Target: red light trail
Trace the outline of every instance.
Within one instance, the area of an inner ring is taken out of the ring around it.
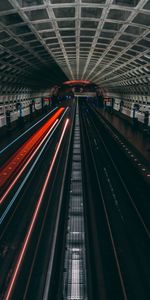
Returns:
[[[63,138],[69,121],[69,119],[67,119],[64,126],[62,133],[53,158],[50,164],[46,178],[39,197],[32,219],[27,232],[21,249],[15,268],[11,279],[9,284],[8,288],[4,297],[4,300],[8,300],[11,299],[11,295],[14,288],[15,284],[21,265],[23,261],[24,256],[27,249],[28,244],[32,234],[33,229],[37,219],[40,209],[49,180],[51,173],[57,157]]]
[[[31,155],[30,157],[27,161],[23,167],[12,182],[3,195],[0,199],[0,204],[2,204],[2,203],[5,199],[15,184],[18,180],[22,173],[23,173],[27,166],[35,155],[47,137],[52,130],[55,126],[58,121],[58,119],[56,119],[56,120],[50,129],[44,137],[42,141],[40,142],[38,146],[35,150]]]
[[[0,176],[0,188],[2,188],[6,189],[4,193],[0,199],[0,204],[3,204],[2,203],[10,191],[21,175],[27,166],[38,150],[42,143],[42,139],[44,141],[43,137],[46,135],[47,137],[47,133],[49,130],[50,126],[52,126],[64,110],[64,108],[60,108],[43,126],[26,141],[4,165],[1,169]],[[10,184],[7,188],[7,190],[5,186],[9,184]]]

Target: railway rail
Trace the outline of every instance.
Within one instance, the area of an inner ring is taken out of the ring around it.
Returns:
[[[149,255],[150,247],[150,225],[147,211],[149,207],[147,195],[149,189],[147,182],[140,180],[140,176],[134,171],[131,163],[120,149],[111,134],[111,130],[100,119],[91,107],[81,100],[78,105],[74,103],[62,112],[59,119],[52,129],[48,134],[42,144],[11,192],[6,197],[0,208],[0,269],[1,273],[0,292],[0,298],[4,300],[20,299],[53,300],[61,299],[68,300],[72,299],[85,300],[89,299],[118,300],[148,300],[150,293],[150,259]],[[126,178],[135,173],[135,178],[131,178],[130,183]],[[135,187],[134,192],[131,187],[132,181]],[[139,193],[145,187],[145,194]]]
[[[117,166],[113,156],[111,144],[112,139],[108,132],[104,128],[97,119],[93,112],[85,103],[80,104],[82,128],[82,143],[84,162],[83,168],[85,169],[85,183],[88,189],[87,196],[87,220],[89,228],[89,233],[88,240],[91,258],[91,268],[98,274],[94,276],[96,284],[93,297],[108,299],[116,298],[114,299],[148,299],[150,292],[149,288],[150,284],[149,280],[150,276],[149,267],[150,233],[149,227],[143,214],[137,206],[136,203],[137,198],[131,194],[125,181]],[[117,147],[114,146],[117,156]],[[109,140],[109,147],[107,141]],[[98,281],[100,284],[98,288]]]
[[[28,299],[28,297],[40,299],[43,292],[45,281],[45,277],[41,274],[46,274],[46,270],[51,253],[50,249],[55,248],[53,245],[56,228],[56,219],[59,224],[59,217],[57,217],[61,189],[64,173],[65,163],[65,154],[68,147],[68,141],[70,134],[70,128],[72,121],[72,109],[67,109],[63,115],[57,127],[45,142],[30,166],[25,177],[29,173],[24,185],[19,180],[16,192],[13,196],[9,195],[4,211],[1,211],[1,219],[3,219],[1,223],[0,250],[1,272],[0,299]],[[9,205],[14,197],[16,199],[8,212]],[[37,286],[37,280],[41,282],[36,290],[34,287],[35,283]],[[43,249],[45,254],[43,258]],[[21,194],[20,187],[22,185]],[[5,212],[7,209],[7,215]],[[38,185],[36,184],[37,179]]]

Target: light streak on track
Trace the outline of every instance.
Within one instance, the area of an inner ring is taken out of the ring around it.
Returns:
[[[30,240],[34,226],[36,222],[40,209],[49,180],[51,173],[57,157],[63,138],[69,121],[69,119],[67,119],[64,126],[62,133],[53,158],[50,164],[48,172],[43,186],[38,200],[37,205],[34,212],[31,223],[30,224],[21,249],[16,265],[9,284],[8,288],[4,297],[4,300],[9,300],[11,299],[11,295],[13,291],[15,284],[21,265],[23,261],[24,256],[27,249],[28,244]]]
[[[1,154],[7,150],[11,146],[23,136],[32,129],[38,124],[40,123],[46,118],[54,112],[58,107],[55,108],[47,114],[33,125],[25,131],[15,139],[6,146],[0,150],[0,154]]]
[[[60,108],[36,133],[31,136],[31,138],[24,143],[22,147],[18,149],[18,150],[8,161],[4,166],[2,169],[1,174],[0,185],[3,186],[7,181],[11,179],[11,175],[12,177],[13,175],[11,184],[8,187],[1,198],[0,199],[0,205],[1,205],[8,194],[22,174],[27,166],[38,150],[41,145],[45,139],[45,138],[42,137],[46,134],[47,137],[47,130],[48,130],[50,126],[52,126],[55,121],[60,115],[64,109],[65,108]],[[14,179],[13,180],[14,175],[16,175]],[[38,142],[40,144],[37,146]],[[30,157],[28,156],[31,155]],[[14,173],[17,172],[19,173]]]
[[[25,185],[30,175],[35,167],[41,156],[42,155],[44,150],[49,142],[52,136],[58,127],[68,110],[68,106],[63,113],[61,117],[57,123],[55,127],[48,137],[39,153],[35,159],[33,163],[25,177],[19,186],[17,190],[12,198],[4,211],[0,217],[0,225],[2,224],[5,219],[5,218],[13,205],[22,189]]]
[[[56,119],[56,120],[50,129],[44,137],[43,139],[35,150],[27,161],[23,167],[12,182],[8,188],[0,199],[0,205],[1,205],[11,190],[14,186],[16,182],[17,182],[21,175],[23,173],[27,166],[35,155],[41,146],[44,142],[47,137],[55,126],[58,121],[58,119]]]

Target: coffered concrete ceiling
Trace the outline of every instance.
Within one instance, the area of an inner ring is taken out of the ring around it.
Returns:
[[[149,86],[150,76],[150,0],[0,0],[0,84],[7,82],[11,84],[24,84],[33,85],[37,84],[44,85],[58,83],[68,79],[80,79],[89,80],[105,89],[116,91],[132,91],[140,93],[150,94]]]

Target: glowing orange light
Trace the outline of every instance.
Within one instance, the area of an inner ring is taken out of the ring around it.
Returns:
[[[82,85],[91,84],[91,82],[87,80],[73,80],[69,81],[66,81],[62,84],[69,85],[78,85],[76,84]]]

